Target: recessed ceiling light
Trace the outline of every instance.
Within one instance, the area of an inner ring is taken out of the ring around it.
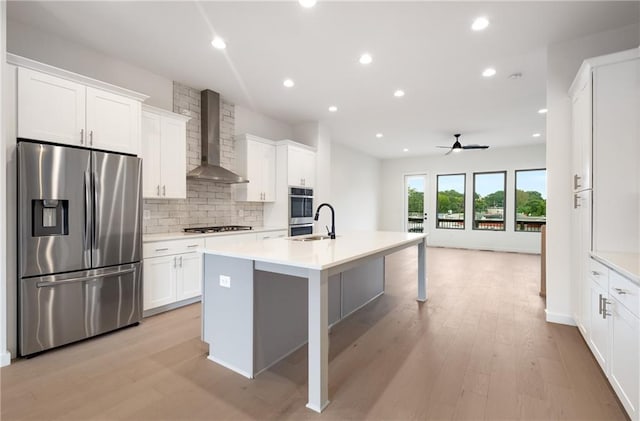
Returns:
[[[487,77],[491,77],[495,75],[496,74],[496,70],[493,68],[488,68],[483,71],[482,76]]]
[[[293,80],[291,79],[286,79],[283,81],[283,85],[286,87],[290,88],[294,86],[295,84]]]
[[[379,139],[383,137],[383,134],[382,133],[378,133],[374,136]]]
[[[486,29],[489,25],[489,20],[485,17],[479,17],[474,20],[474,21],[471,27],[473,31],[480,31]]]
[[[299,4],[303,7],[306,8],[310,8],[315,6],[316,2],[316,0],[298,0]]]
[[[394,94],[395,97],[403,97],[405,94],[406,93],[402,90],[399,89],[395,91]]]
[[[337,106],[329,106],[328,109],[331,112],[337,112],[338,109]]]
[[[531,136],[535,138],[541,137],[541,134],[539,133],[535,133]]]
[[[548,110],[545,108],[541,108],[543,109],[539,109],[538,112],[540,114],[546,114]]]
[[[361,64],[366,65],[370,64],[372,61],[372,57],[369,53],[365,53],[360,56],[359,61]]]
[[[211,42],[212,46],[217,49],[224,49],[226,48],[226,44],[223,38],[216,36]]]
[[[403,151],[403,152],[407,152],[410,150],[408,148],[404,148]]]

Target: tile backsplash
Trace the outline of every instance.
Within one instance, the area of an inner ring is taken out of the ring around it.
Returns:
[[[187,180],[187,199],[144,199],[145,217],[143,223],[145,233],[163,233],[180,231],[185,227],[224,225],[240,225],[263,226],[263,203],[234,202],[231,197],[231,185],[199,180]],[[200,91],[175,82],[173,88],[173,111],[192,117],[187,124],[187,172],[200,165],[201,132]],[[234,130],[234,105],[221,99],[221,125],[220,129],[221,145],[221,163],[223,167],[232,168],[235,155]]]

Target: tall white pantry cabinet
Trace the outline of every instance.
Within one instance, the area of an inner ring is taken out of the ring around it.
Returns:
[[[573,202],[571,234],[571,271],[572,311],[577,326],[631,419],[640,421],[640,78],[640,49],[635,49],[587,60],[582,65],[570,89],[572,104],[572,173]]]

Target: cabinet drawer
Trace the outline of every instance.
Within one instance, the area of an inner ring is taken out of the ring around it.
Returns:
[[[602,287],[606,289],[608,288],[609,273],[609,269],[605,266],[597,261],[591,258],[589,261],[588,274],[589,278],[595,282]]]
[[[165,241],[146,243],[143,244],[143,257],[145,258],[169,255],[193,251],[203,247],[205,243],[203,238],[196,238],[192,239],[186,239]]]
[[[609,293],[611,297],[618,301],[637,317],[640,317],[640,287],[635,284],[630,280],[626,278],[614,271],[610,271],[609,276]]]

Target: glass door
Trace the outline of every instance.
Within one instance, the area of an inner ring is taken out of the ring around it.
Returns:
[[[405,194],[404,207],[404,230],[407,232],[420,233],[424,233],[428,232],[426,224],[428,214],[427,210],[428,206],[428,202],[426,193],[427,189],[427,173],[421,173],[419,174],[413,174],[405,175],[404,180],[404,190]]]

